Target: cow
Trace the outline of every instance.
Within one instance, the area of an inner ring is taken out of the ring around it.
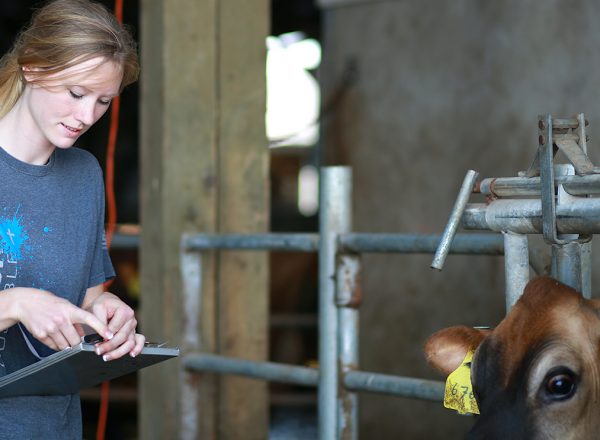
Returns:
[[[466,440],[539,440],[543,439],[578,440],[600,439],[600,300],[586,299],[577,291],[546,275],[529,281],[521,297],[496,328],[488,330],[463,326],[450,327],[433,334],[426,342],[424,349],[428,364],[447,375],[460,366],[469,350],[475,350],[470,364],[472,385],[480,415],[475,416],[474,425],[467,435]]]

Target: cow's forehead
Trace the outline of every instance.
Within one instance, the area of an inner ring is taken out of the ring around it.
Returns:
[[[577,348],[583,344],[592,342],[596,344],[600,328],[595,309],[575,291],[551,279],[543,279],[529,287],[507,316],[488,337],[484,349],[477,355],[477,362],[483,361],[489,364],[496,364],[494,370],[500,383],[506,386],[515,374],[521,374],[525,362],[532,359],[532,355],[550,342],[562,342]]]

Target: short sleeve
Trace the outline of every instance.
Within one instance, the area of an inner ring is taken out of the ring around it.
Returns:
[[[104,183],[102,177],[101,170],[98,175],[97,192],[97,207],[98,217],[96,235],[96,242],[94,248],[89,280],[88,281],[88,288],[101,284],[115,277],[115,271],[109,254],[104,226],[105,214],[105,200]]]

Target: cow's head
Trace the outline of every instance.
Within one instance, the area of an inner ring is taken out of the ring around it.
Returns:
[[[528,283],[522,296],[502,322],[493,331],[462,327],[453,327],[437,332],[428,339],[425,350],[428,363],[447,375],[459,366],[469,349],[476,349],[471,366],[471,377],[480,412],[467,440],[522,439],[600,439],[600,301],[586,299],[573,289],[549,277],[539,277]]]

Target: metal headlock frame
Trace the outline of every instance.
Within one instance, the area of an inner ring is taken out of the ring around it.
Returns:
[[[343,439],[354,440],[358,438],[358,408],[357,391],[375,392],[411,398],[442,401],[444,390],[444,382],[359,371],[358,366],[358,323],[361,292],[359,284],[360,253],[436,253],[431,267],[441,270],[448,253],[479,255],[505,255],[506,293],[507,310],[517,300],[529,278],[529,265],[539,273],[545,268],[538,255],[529,248],[527,234],[541,234],[552,247],[552,274],[562,281],[580,290],[589,298],[591,289],[591,235],[600,232],[600,199],[581,197],[600,193],[600,171],[587,160],[583,114],[574,119],[553,119],[547,114],[539,118],[540,148],[532,166],[518,177],[485,179],[476,185],[477,172],[467,173],[443,235],[351,233],[351,170],[347,167],[325,167],[320,171],[321,184],[319,234],[285,233],[251,234],[185,234],[181,241],[181,267],[184,292],[184,368],[190,372],[208,372],[239,375],[263,380],[318,387],[318,431],[320,440]],[[201,337],[197,332],[203,282],[202,252],[218,249],[311,252],[319,252],[319,369],[278,363],[249,361],[209,353],[185,352],[185,347],[201,347]],[[193,436],[197,399],[182,397],[182,427]],[[558,146],[576,167],[553,166],[552,161]],[[467,204],[471,192],[480,192],[495,199],[486,204]],[[503,234],[456,234],[459,225],[465,229],[493,231]],[[541,198],[501,199],[508,196],[537,196]]]

